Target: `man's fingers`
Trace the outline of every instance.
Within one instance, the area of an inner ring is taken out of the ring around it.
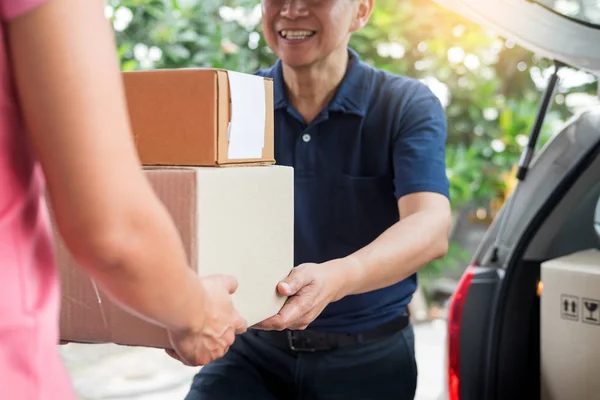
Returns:
[[[290,296],[294,295],[296,291],[292,289],[292,287],[291,283],[289,283],[290,278],[285,278],[289,281],[282,281],[278,283],[277,289],[279,293],[280,294],[284,296]]]
[[[303,310],[304,306],[304,300],[298,297],[290,297],[286,302],[278,314],[271,317],[252,326],[253,328],[265,330],[282,330],[288,328],[288,325],[294,322],[302,315],[308,312],[310,310]]]
[[[294,268],[286,278],[278,284],[277,288],[280,294],[287,296],[292,296],[305,286],[309,284],[312,280],[312,276],[309,271],[310,269],[299,266]]]
[[[271,317],[258,323],[252,326],[251,328],[255,329],[266,330],[271,330],[273,325],[273,319],[276,317]]]
[[[256,324],[259,326],[259,329],[268,330],[280,330],[284,329],[283,324],[284,326],[283,321],[280,315],[276,315],[264,321],[263,320],[260,324]]]
[[[295,320],[293,322],[288,328],[288,329],[295,330],[302,330],[306,329],[309,324],[316,318],[312,316],[312,309],[309,309],[307,312]]]
[[[277,315],[273,318],[272,325],[274,329],[278,330],[282,330],[288,328],[290,324],[297,320],[304,313],[301,299],[294,297],[289,299]]]

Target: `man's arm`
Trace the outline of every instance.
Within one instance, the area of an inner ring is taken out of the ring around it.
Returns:
[[[406,102],[399,127],[393,141],[393,155],[395,194],[398,201],[400,220],[389,228],[370,244],[346,257],[329,261],[323,264],[304,264],[295,268],[285,280],[278,285],[278,292],[291,298],[277,315],[257,325],[258,328],[273,329],[303,329],[315,319],[330,302],[337,301],[348,295],[362,293],[390,286],[412,275],[429,262],[444,256],[447,251],[451,218],[445,162],[446,121],[443,110],[439,102],[428,89],[419,84],[411,93],[405,93]]]
[[[340,300],[345,296],[367,292],[390,286],[415,273],[430,261],[445,256],[448,245],[448,235],[451,222],[450,204],[447,197],[437,193],[421,192],[404,196],[398,202],[402,219],[388,229],[369,245],[346,257],[329,261],[327,265],[305,264],[296,267],[285,280],[278,285],[278,290],[282,295],[291,296],[278,314],[255,326],[260,329],[305,329],[323,310],[329,303]]]
[[[347,295],[363,293],[389,286],[398,282],[417,272],[421,267],[434,260],[445,256],[448,246],[448,238],[451,221],[450,204],[446,196],[436,193],[425,192],[406,195],[398,201],[401,219],[370,244],[353,254],[340,261],[345,278],[343,287],[337,297],[341,298]]]
[[[392,147],[395,191],[399,209],[400,221],[393,225],[369,245],[340,261],[345,272],[345,278],[338,297],[366,292],[382,288],[396,283],[415,273],[422,267],[433,260],[443,257],[447,253],[451,214],[449,198],[449,184],[446,176],[445,149],[447,134],[447,124],[443,109],[437,98],[423,85],[417,84],[410,93],[405,94],[407,101],[403,107],[405,111],[400,117],[400,127],[394,138]]]

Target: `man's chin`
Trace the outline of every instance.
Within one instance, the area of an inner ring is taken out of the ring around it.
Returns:
[[[304,69],[308,68],[315,63],[315,58],[309,57],[305,54],[296,54],[292,55],[288,54],[283,54],[279,57],[283,64],[290,68],[295,69]]]

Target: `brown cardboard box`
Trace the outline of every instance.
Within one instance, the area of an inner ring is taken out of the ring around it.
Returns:
[[[130,119],[137,150],[142,164],[147,165],[220,166],[242,164],[274,164],[273,123],[274,114],[273,101],[273,81],[269,78],[216,69],[165,69],[146,71],[131,71],[122,73]]]
[[[181,235],[191,266],[202,276],[219,273],[231,274],[237,277],[239,286],[233,297],[235,307],[251,326],[277,313],[286,299],[276,293],[277,282],[286,277],[293,267],[293,169],[281,166],[257,166],[232,168],[144,167],[145,171],[154,189],[172,216]],[[57,234],[58,254],[62,291],[62,304],[60,318],[60,335],[62,340],[77,342],[111,342],[121,344],[164,348],[169,346],[166,331],[131,315],[112,303],[106,295],[93,284],[87,274],[78,268]]]
[[[543,285],[541,300],[541,400],[555,400],[598,399],[600,391],[600,380],[596,377],[600,366],[600,250],[591,249],[544,262],[541,266],[541,278]]]

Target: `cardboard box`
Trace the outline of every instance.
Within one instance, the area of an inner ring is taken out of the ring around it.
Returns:
[[[541,298],[541,399],[546,400],[559,400],[592,399],[600,398],[600,381],[597,377],[597,372],[600,368],[600,251],[595,248],[544,262],[541,266],[541,277],[543,284],[543,290]]]
[[[122,73],[131,125],[138,153],[143,165],[220,166],[247,164],[274,164],[273,121],[273,79],[217,69],[165,69],[146,71],[131,71]]]
[[[276,292],[276,284],[293,269],[293,199],[293,168],[279,166],[259,166],[232,168],[203,168],[183,167],[161,168],[144,167],[145,171],[154,189],[172,216],[181,235],[190,264],[202,276],[223,273],[235,275],[238,280],[238,290],[233,296],[234,305],[250,326],[276,314],[287,300]],[[62,294],[62,304],[60,318],[60,336],[62,340],[95,343],[105,342],[163,348],[169,346],[166,331],[124,311],[112,302],[75,263],[57,235],[58,255]]]

